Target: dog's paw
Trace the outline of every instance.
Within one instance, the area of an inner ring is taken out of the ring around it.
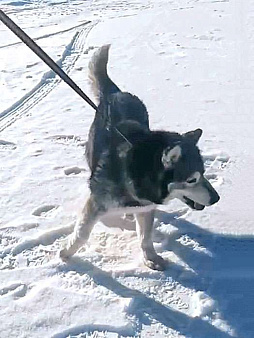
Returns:
[[[59,256],[62,261],[66,262],[71,256],[66,248],[62,249],[59,251]]]
[[[157,255],[149,259],[144,259],[144,264],[151,269],[156,270],[162,271],[166,269],[167,267],[167,263],[161,256]]]

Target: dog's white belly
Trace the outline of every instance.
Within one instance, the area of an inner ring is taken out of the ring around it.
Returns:
[[[127,207],[119,207],[111,208],[101,217],[107,216],[111,216],[128,214],[132,214],[145,213],[153,210],[156,208],[156,204],[151,204],[143,206]]]

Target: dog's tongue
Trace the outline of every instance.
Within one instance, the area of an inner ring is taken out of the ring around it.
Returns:
[[[202,210],[206,207],[205,206],[200,204],[196,202],[194,204],[194,208],[197,210]]]

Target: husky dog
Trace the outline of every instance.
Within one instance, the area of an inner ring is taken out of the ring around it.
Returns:
[[[138,97],[122,91],[112,82],[107,73],[109,45],[105,45],[95,53],[89,65],[90,76],[94,93],[99,102],[98,110],[90,129],[86,152],[87,161],[91,171],[90,184],[90,195],[83,209],[82,214],[68,240],[66,247],[60,251],[60,257],[64,260],[73,255],[86,242],[95,223],[105,215],[130,213],[135,215],[137,233],[139,238],[145,264],[152,269],[163,270],[166,265],[164,259],[155,252],[152,240],[152,233],[155,209],[157,205],[164,204],[174,198],[178,198],[193,209],[200,210],[219,201],[219,195],[204,176],[204,165],[197,144],[203,130],[199,129],[182,134],[171,132],[151,130],[149,126],[148,113],[145,106]]]

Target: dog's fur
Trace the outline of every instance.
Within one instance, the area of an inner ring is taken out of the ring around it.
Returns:
[[[73,255],[87,240],[94,225],[100,218],[109,213],[135,213],[137,233],[139,237],[145,264],[151,268],[160,270],[165,268],[165,261],[155,252],[151,236],[156,205],[165,203],[172,198],[178,198],[194,209],[201,210],[206,206],[212,205],[219,200],[219,196],[212,186],[204,177],[204,166],[199,150],[196,145],[202,133],[200,129],[181,134],[163,131],[152,131],[149,126],[148,114],[145,106],[137,97],[122,91],[111,81],[107,74],[107,68],[109,45],[105,45],[95,53],[89,65],[90,75],[94,93],[99,102],[99,110],[96,115],[90,130],[86,151],[87,160],[91,170],[90,185],[90,196],[84,207],[81,218],[77,223],[73,234],[69,237],[67,246],[60,252],[60,256],[65,259]]]

